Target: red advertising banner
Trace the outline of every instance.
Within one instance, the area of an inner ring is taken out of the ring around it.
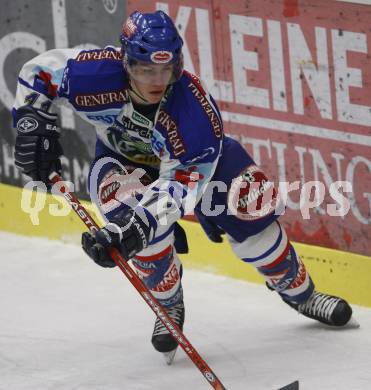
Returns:
[[[137,0],[128,2],[128,13],[136,9],[146,12],[162,9],[173,18],[184,41],[185,68],[201,77],[218,103],[223,115],[226,133],[240,141],[255,160],[281,188],[287,194],[285,215],[281,218],[292,240],[370,255],[371,217],[371,5],[358,4],[354,1],[319,0],[314,1],[282,1],[260,0],[239,1],[203,0],[174,0],[166,2]]]

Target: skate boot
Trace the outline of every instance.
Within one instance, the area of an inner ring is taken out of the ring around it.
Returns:
[[[156,319],[151,341],[155,349],[160,352],[164,353],[168,353],[176,350],[178,344],[177,342],[170,333],[160,320],[157,317]],[[182,331],[183,327],[185,314],[184,302],[181,302],[170,308],[165,309],[167,313],[171,318],[179,327]]]
[[[352,309],[348,303],[343,299],[330,295],[314,291],[307,301],[301,304],[297,304],[284,300],[289,305],[300,313],[307,317],[311,318],[328,325],[340,327],[345,325],[350,321],[352,314]]]

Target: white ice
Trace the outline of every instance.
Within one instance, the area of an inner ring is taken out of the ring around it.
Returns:
[[[126,279],[119,269],[101,269],[85,256],[79,246],[37,238],[28,238],[0,232],[0,390],[193,390],[212,389],[184,352],[179,350],[172,366],[168,366],[150,344],[154,315]],[[298,378],[301,390],[361,390],[371,389],[371,309],[354,307],[354,313],[361,325],[360,329],[331,330],[299,315],[263,286],[197,272],[186,269],[183,280],[186,306],[186,321],[184,333],[229,390],[276,390]]]

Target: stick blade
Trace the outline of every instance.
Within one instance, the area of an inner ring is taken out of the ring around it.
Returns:
[[[299,390],[299,381],[294,381],[296,382],[292,382],[292,383],[285,386],[277,390]]]

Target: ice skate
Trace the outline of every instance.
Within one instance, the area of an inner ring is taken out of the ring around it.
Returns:
[[[285,302],[300,313],[309,318],[314,319],[324,324],[336,327],[345,327],[343,326],[359,327],[358,322],[352,318],[352,309],[348,303],[344,299],[334,296],[314,291],[310,298],[305,302],[300,304],[296,304],[285,300]]]
[[[174,358],[178,344],[177,342],[163,324],[157,317],[156,320],[153,332],[151,341],[155,349],[163,354],[167,364],[170,365]],[[170,308],[165,309],[168,314],[174,322],[174,323],[178,325],[181,330],[183,329],[184,319],[184,315],[185,311],[183,302],[182,302]]]

